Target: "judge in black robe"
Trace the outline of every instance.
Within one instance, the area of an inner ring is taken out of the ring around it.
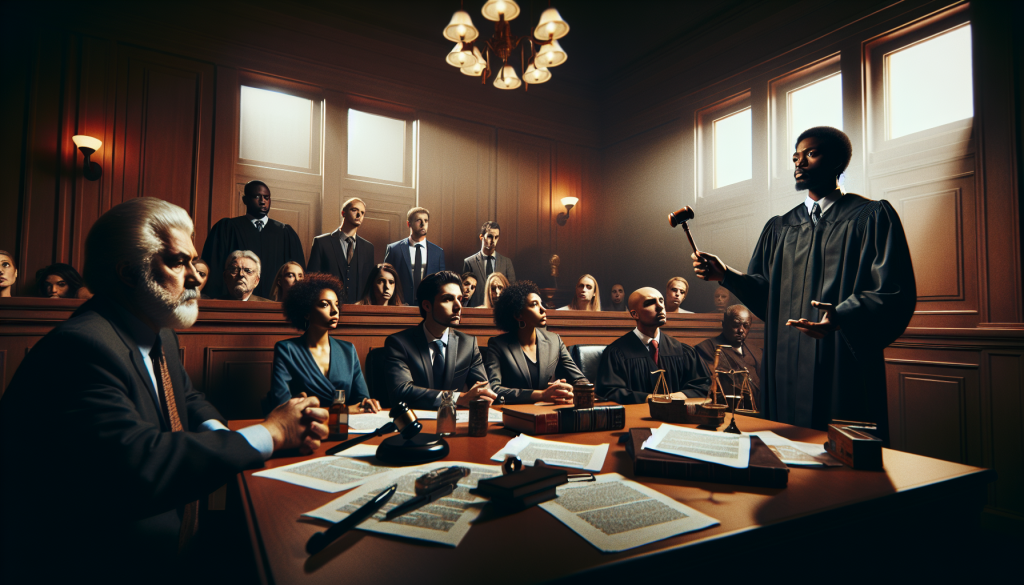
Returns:
[[[723,333],[717,336],[703,341],[694,347],[710,372],[714,363],[716,351],[721,345],[722,350],[718,369],[728,371],[747,370],[750,388],[756,401],[760,384],[759,373],[761,360],[757,357],[760,352],[751,348],[745,341],[751,327],[751,316],[749,310],[742,305],[732,305],[726,308],[723,318]],[[739,396],[742,379],[740,374],[719,374],[719,380],[724,393],[728,396]]]
[[[707,395],[709,379],[708,371],[694,349],[660,332],[660,327],[667,322],[664,296],[656,289],[647,287],[634,292],[630,297],[628,307],[638,326],[608,346],[602,353],[596,385],[596,394],[604,400],[609,400],[621,404],[643,404],[655,389],[659,376],[656,370],[665,370],[665,378],[669,391],[680,397],[702,397]],[[652,340],[657,344],[657,358],[655,363]]]
[[[906,238],[898,215],[888,201],[875,201],[838,190],[837,178],[848,165],[852,148],[844,133],[831,128],[812,128],[799,137],[794,158],[797,188],[809,190],[808,200],[786,214],[772,218],[763,229],[745,275],[725,266],[717,257],[703,252],[693,258],[696,272],[705,279],[719,280],[765,323],[765,346],[762,370],[761,410],[772,420],[823,430],[833,418],[877,423],[879,437],[888,442],[887,394],[883,350],[905,331],[916,306],[916,284]]]
[[[223,292],[223,270],[228,257],[234,250],[251,250],[261,259],[261,271],[260,282],[253,292],[256,296],[269,298],[277,270],[286,262],[296,262],[305,269],[306,264],[302,245],[298,236],[292,227],[268,217],[271,197],[269,189],[262,181],[251,181],[245,185],[243,199],[248,213],[244,216],[222,219],[213,226],[204,245],[202,256],[210,265],[209,281],[205,288],[215,297]],[[262,223],[262,229],[256,228],[255,221]]]

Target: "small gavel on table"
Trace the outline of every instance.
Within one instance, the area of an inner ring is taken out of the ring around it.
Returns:
[[[693,210],[689,206],[685,206],[680,209],[672,213],[668,213],[668,219],[671,227],[682,225],[688,240],[695,254],[699,257],[700,254],[696,246],[686,222],[690,220],[694,219],[695,215]]]

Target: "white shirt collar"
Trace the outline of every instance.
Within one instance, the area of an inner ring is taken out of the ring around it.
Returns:
[[[269,214],[261,218],[256,218],[251,216],[247,214],[246,216],[255,227],[257,223],[262,223],[265,228],[269,221]]]
[[[636,327],[633,332],[643,343],[646,347],[649,345],[652,339],[658,341],[660,346],[660,327],[656,336],[652,338],[643,333]]]
[[[449,334],[450,328],[445,328],[445,329],[440,338],[434,336],[429,330],[426,326],[425,320],[422,327],[426,337],[428,345],[433,344],[433,342],[439,339],[441,340],[443,345],[447,347],[449,339]]]
[[[843,196],[842,192],[838,189],[835,190],[816,202],[820,205],[822,215],[824,215],[833,204],[838,201],[839,198]],[[808,196],[805,199],[804,204],[809,215],[811,214],[815,201]]]

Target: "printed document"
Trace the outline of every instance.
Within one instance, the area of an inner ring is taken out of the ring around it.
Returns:
[[[419,420],[437,420],[437,410],[413,410]],[[459,424],[468,424],[469,420],[469,410],[463,409],[456,410],[456,422]],[[502,415],[500,411],[493,409],[488,409],[488,423],[502,422]]]
[[[759,437],[784,464],[796,466],[821,467],[828,466],[839,466],[843,464],[827,453],[823,445],[793,441],[769,431],[745,433],[746,434]]]
[[[717,525],[718,521],[682,504],[667,496],[615,473],[597,475],[597,482],[566,484],[558,487],[556,499],[538,505],[603,552],[618,552],[641,546],[667,538]]]
[[[352,456],[331,456],[322,457],[254,473],[253,476],[274,479],[330,493],[334,493],[359,486],[372,477],[395,470],[394,468],[382,465],[375,458],[369,461],[357,457],[366,456],[364,452],[367,448],[375,450],[373,446],[359,445],[343,453],[348,455],[348,451],[353,451]]]
[[[750,444],[750,436],[702,430],[663,424],[644,442],[643,448],[724,465],[735,468],[747,468],[749,464]]]
[[[552,466],[578,468],[593,472],[599,472],[602,468],[610,446],[606,443],[598,445],[586,445],[544,440],[525,435],[520,435],[510,440],[500,451],[490,458],[494,461],[504,461],[507,455],[514,455],[520,459],[524,465],[533,466],[537,458]]]
[[[349,432],[353,434],[367,434],[372,432],[391,421],[389,410],[376,413],[349,414]],[[413,410],[418,420],[436,420],[437,412],[433,410]],[[456,424],[469,423],[469,410],[456,410]],[[502,412],[492,409],[488,409],[488,423],[502,422]]]

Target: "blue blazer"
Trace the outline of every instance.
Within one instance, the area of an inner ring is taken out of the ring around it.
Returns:
[[[280,341],[275,345],[271,388],[261,405],[265,414],[303,392],[319,398],[321,406],[325,408],[333,403],[335,389],[345,389],[346,405],[356,404],[369,396],[354,345],[346,341],[330,337],[330,367],[327,377],[323,375],[310,352],[304,345],[302,337]]]
[[[408,305],[418,307],[419,303],[413,285],[412,265],[410,262],[409,239],[405,238],[387,246],[384,258],[384,262],[392,265],[398,274],[402,289],[402,297]],[[444,253],[442,248],[427,240],[426,244],[427,254],[427,262],[424,277],[437,272],[445,270]]]

